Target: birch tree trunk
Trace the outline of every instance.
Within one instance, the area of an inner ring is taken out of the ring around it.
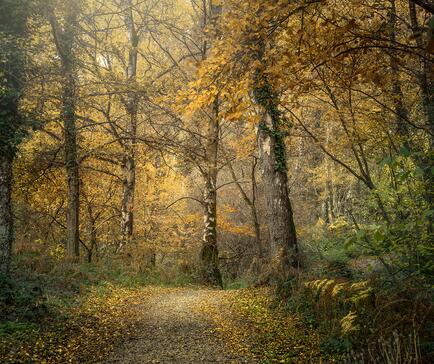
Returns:
[[[123,187],[121,211],[121,232],[122,238],[121,247],[132,242],[133,238],[134,218],[134,203],[136,180],[136,149],[137,127],[137,121],[138,101],[134,88],[128,95],[125,101],[125,105],[128,117],[126,132],[126,139],[123,143],[124,153],[121,169],[122,168]],[[125,16],[125,23],[127,30],[130,47],[128,57],[128,65],[126,71],[126,79],[130,86],[135,87],[135,83],[137,75],[137,65],[139,37],[135,26],[133,14],[133,5],[131,0],[128,3],[129,7]]]
[[[204,179],[203,199],[204,217],[204,223],[202,245],[200,255],[202,280],[207,284],[216,285],[223,287],[222,277],[219,268],[217,237],[217,188],[216,188],[218,172],[218,155],[220,130],[219,119],[219,96],[216,95],[212,106],[210,115],[206,115],[207,124],[206,126],[205,167],[202,172]],[[217,19],[221,12],[221,6],[210,2],[203,1],[203,8],[202,31],[205,31],[209,21],[217,28]],[[202,60],[206,59],[208,47],[204,40],[202,56]],[[206,10],[209,5],[209,11]]]
[[[204,227],[201,252],[201,263],[202,277],[205,283],[222,286],[222,278],[219,270],[217,238],[217,192],[216,188],[218,171],[218,167],[219,125],[218,98],[214,101],[213,116],[208,119],[206,138],[207,142],[205,153],[206,163],[204,174],[205,183],[203,192],[204,220]]]
[[[11,155],[0,149],[0,274],[8,274],[10,265],[13,236],[13,221],[11,201],[12,179],[12,163],[13,159]]]

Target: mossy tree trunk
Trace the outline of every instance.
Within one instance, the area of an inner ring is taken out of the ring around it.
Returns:
[[[19,107],[25,82],[25,73],[27,66],[25,50],[27,31],[27,22],[29,10],[29,3],[25,0],[1,0],[0,5],[0,274],[8,274],[11,260],[13,239],[12,185],[13,175],[13,163],[17,148],[25,134],[28,125],[24,116]]]
[[[79,257],[79,211],[80,213],[79,169],[77,151],[76,107],[76,90],[74,49],[76,34],[76,24],[78,13],[78,3],[72,2],[66,6],[62,27],[56,16],[52,8],[48,14],[57,51],[61,62],[62,82],[62,105],[61,116],[63,121],[64,135],[64,155],[67,181],[67,253],[70,260],[78,261]]]

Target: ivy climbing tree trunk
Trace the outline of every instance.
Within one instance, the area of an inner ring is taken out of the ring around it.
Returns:
[[[419,82],[421,93],[423,109],[427,120],[428,126],[434,136],[434,110],[432,76],[429,64],[425,57],[421,55],[420,60]],[[425,50],[421,33],[423,29],[419,26],[416,7],[413,1],[409,0],[409,5],[410,21],[414,38],[417,46],[420,52],[424,52]],[[431,145],[434,145],[433,137],[431,137]]]
[[[10,266],[12,252],[13,236],[12,190],[13,172],[13,163],[18,146],[24,136],[27,127],[25,118],[19,107],[20,101],[25,83],[25,71],[27,67],[25,49],[27,33],[27,21],[29,14],[29,4],[23,0],[5,0],[0,2],[0,126],[0,274],[8,274]]]
[[[22,0],[2,0],[0,4],[0,121],[0,274],[8,274],[11,261],[13,238],[12,188],[13,172],[13,163],[16,153],[16,149],[25,134],[26,126],[25,119],[19,109],[19,105],[25,80],[26,61],[25,50],[27,31],[28,4]]]
[[[134,203],[136,180],[136,149],[137,127],[137,118],[138,102],[136,93],[134,89],[137,75],[137,69],[138,47],[139,39],[137,30],[135,26],[133,14],[133,5],[131,0],[129,0],[124,20],[127,31],[129,45],[128,64],[126,70],[126,81],[134,87],[128,94],[124,102],[127,114],[126,136],[123,144],[124,154],[121,167],[122,171],[123,187],[121,211],[121,234],[122,236],[121,247],[131,243],[133,239],[134,215]]]
[[[13,237],[13,221],[11,201],[12,179],[12,160],[13,162],[12,154],[6,152],[0,149],[0,274],[7,274],[9,271],[11,256]]]
[[[269,280],[276,283],[285,281],[288,277],[292,268],[296,268],[298,264],[297,253],[297,239],[291,203],[289,197],[288,182],[284,138],[281,128],[281,115],[278,109],[277,97],[273,92],[270,85],[264,76],[260,76],[258,72],[254,94],[255,102],[263,108],[258,133],[258,144],[262,169],[262,175],[267,203],[267,217],[268,221],[271,270]]]
[[[76,33],[76,24],[78,12],[78,3],[72,2],[67,5],[62,29],[52,9],[49,12],[49,19],[58,54],[61,62],[62,79],[62,105],[61,116],[63,121],[64,135],[64,154],[67,179],[67,194],[68,198],[67,209],[67,253],[69,258],[74,261],[78,261],[79,257],[79,210],[80,212],[79,170],[77,152],[76,108],[76,91],[74,49]]]
[[[204,220],[204,226],[201,253],[202,277],[205,283],[222,286],[222,280],[218,263],[217,228],[217,189],[216,189],[218,170],[218,166],[219,128],[218,98],[215,98],[212,117],[208,118],[206,138],[207,142],[205,153],[206,166],[204,173],[205,184],[203,192]]]
[[[422,103],[423,109],[428,127],[431,132],[429,149],[432,151],[434,146],[434,114],[433,85],[432,72],[430,72],[430,66],[424,56],[420,56],[419,85],[421,93]],[[432,206],[434,203],[434,174],[431,172],[434,165],[434,157],[433,152],[425,154],[427,155],[419,163],[423,171],[426,188],[426,201]],[[425,50],[421,34],[422,29],[419,27],[416,7],[413,1],[409,0],[409,4],[410,22],[415,40],[420,52],[424,52]]]

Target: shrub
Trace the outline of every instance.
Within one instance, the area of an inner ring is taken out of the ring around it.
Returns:
[[[6,322],[15,320],[34,321],[38,320],[46,313],[47,309],[44,296],[39,282],[31,281],[16,281],[11,278],[4,275],[0,275],[0,322]]]

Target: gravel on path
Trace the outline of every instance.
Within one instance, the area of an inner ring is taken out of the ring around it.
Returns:
[[[216,294],[210,294],[211,290],[188,288],[168,288],[155,293],[151,299],[135,307],[140,321],[136,335],[124,342],[123,347],[119,348],[108,363],[133,364],[162,363],[166,364],[225,363],[245,363],[252,364],[256,362],[253,358],[240,357],[241,354],[232,352],[219,337],[211,320],[200,308],[204,302],[213,305],[221,305]]]

